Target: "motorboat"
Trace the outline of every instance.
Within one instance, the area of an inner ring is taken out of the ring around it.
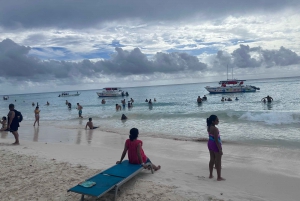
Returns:
[[[60,97],[65,97],[78,96],[81,94],[79,93],[78,92],[74,94],[70,94],[69,92],[63,92],[57,96]]]
[[[114,97],[127,96],[129,95],[128,92],[124,92],[120,87],[110,87],[106,88],[103,88],[103,91],[101,92],[96,92],[99,97]]]
[[[229,79],[231,80],[221,81],[219,83],[220,86],[215,87],[207,86],[205,88],[207,91],[213,94],[216,93],[230,93],[249,92],[256,92],[256,90],[260,90],[260,88],[250,85],[244,85],[245,80]]]
[[[3,100],[8,100],[9,98],[9,96],[3,96]]]

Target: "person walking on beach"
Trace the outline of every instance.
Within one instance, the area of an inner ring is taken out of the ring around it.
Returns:
[[[18,132],[19,122],[18,118],[16,114],[16,110],[14,108],[14,104],[9,104],[9,110],[10,110],[8,114],[8,123],[7,130],[8,130],[13,134],[15,138],[15,143],[14,141],[13,145],[19,145],[19,136]]]
[[[37,121],[38,125],[39,127],[39,120],[40,116],[39,115],[40,111],[38,106],[37,106],[34,111],[35,115],[35,121],[33,126],[35,126],[35,125]]]
[[[222,149],[222,143],[220,137],[219,131],[216,125],[218,125],[219,121],[218,117],[216,115],[212,115],[208,118],[207,119],[207,129],[209,136],[208,143],[207,143],[210,155],[209,168],[209,173],[210,171],[209,178],[213,178],[213,169],[214,165],[215,165],[217,172],[217,180],[220,181],[225,180],[225,179],[221,177],[221,159],[223,154]]]
[[[142,141],[137,139],[139,134],[139,132],[137,128],[132,128],[130,131],[129,139],[126,140],[125,143],[124,149],[122,153],[120,161],[117,161],[116,164],[121,164],[128,150],[128,155],[129,163],[134,164],[140,164],[145,168],[149,167],[144,163],[150,163],[152,167],[156,172],[158,170],[162,167],[159,165],[157,166],[153,164],[150,160],[145,154],[142,147],[143,143]]]
[[[88,126],[90,129],[95,129],[99,127],[94,127],[93,125],[92,118],[89,118],[89,120],[86,124],[85,130],[86,129],[87,129]]]
[[[82,115],[82,111],[83,107],[78,103],[77,104],[77,108],[79,117],[82,118],[83,118]]]

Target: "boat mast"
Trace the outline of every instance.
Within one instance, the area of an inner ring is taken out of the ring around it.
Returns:
[[[228,79],[228,63],[227,65],[227,81]]]

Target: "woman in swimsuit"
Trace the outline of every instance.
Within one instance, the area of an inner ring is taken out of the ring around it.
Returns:
[[[40,116],[39,115],[40,111],[38,105],[34,111],[35,115],[35,121],[33,126],[35,126],[36,122],[38,123],[38,127],[39,125],[39,120]]]
[[[213,168],[214,164],[215,164],[217,172],[217,179],[218,181],[225,180],[225,179],[221,177],[221,159],[223,154],[222,149],[222,143],[220,137],[219,131],[216,125],[218,125],[219,121],[218,117],[216,115],[212,115],[208,118],[207,119],[207,129],[209,136],[208,144],[209,154],[210,152],[209,171],[210,173],[209,178],[213,178]]]

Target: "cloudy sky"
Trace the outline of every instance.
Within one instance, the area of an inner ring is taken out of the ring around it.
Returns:
[[[215,81],[226,79],[227,65],[234,70],[234,77],[241,79],[263,78],[300,75],[300,0],[258,0],[254,1],[234,0],[153,0],[149,1],[131,0],[53,0],[49,1],[33,0],[24,1],[16,0],[0,0],[0,81],[1,85],[0,94],[72,90],[95,89],[112,86],[119,86],[123,87]]]

